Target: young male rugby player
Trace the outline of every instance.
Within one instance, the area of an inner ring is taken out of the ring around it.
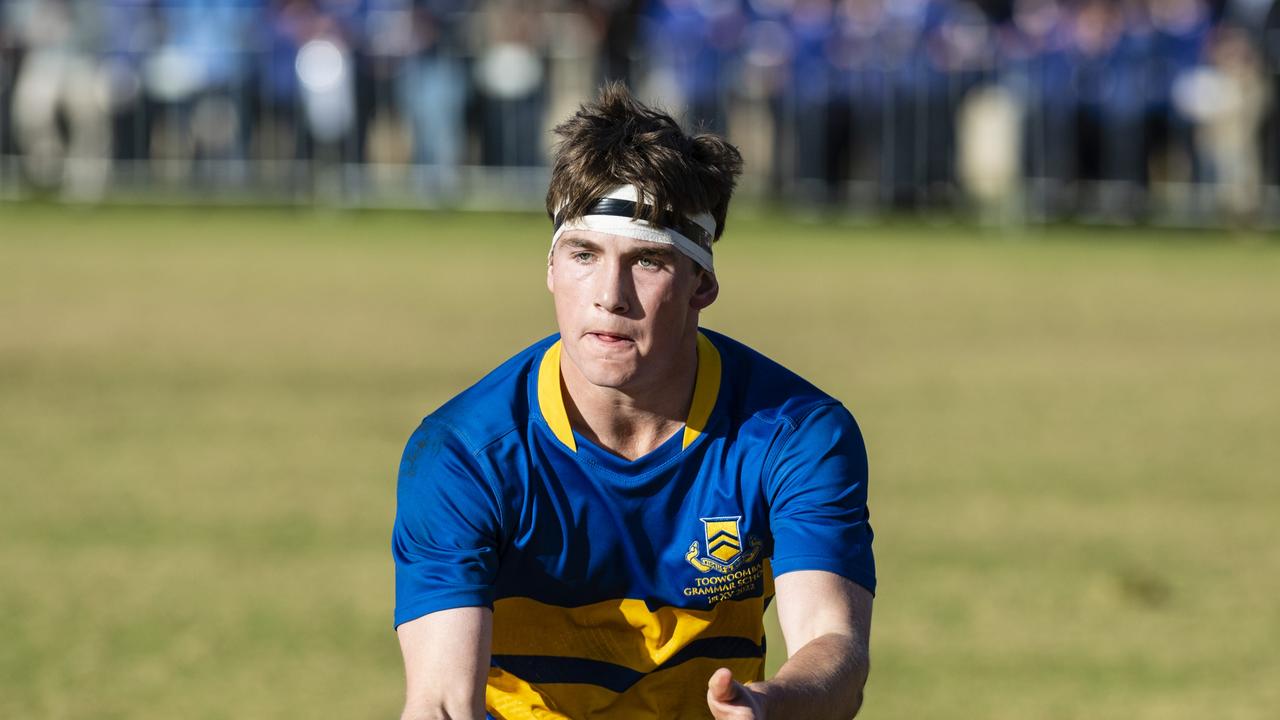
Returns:
[[[425,419],[408,442],[400,470],[393,548],[396,570],[395,616],[408,680],[404,718],[502,719],[547,718],[850,718],[858,711],[868,670],[868,639],[875,578],[868,521],[866,454],[858,428],[842,404],[740,343],[698,326],[699,313],[718,297],[711,245],[721,234],[742,158],[734,147],[714,135],[686,135],[670,117],[638,103],[620,85],[611,85],[561,126],[547,203],[554,225],[547,275],[560,332],[525,349]],[[765,682],[763,612],[771,598],[776,604],[789,657],[776,676]]]

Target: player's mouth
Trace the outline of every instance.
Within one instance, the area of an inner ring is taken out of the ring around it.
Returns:
[[[634,339],[629,336],[615,333],[603,332],[588,332],[587,335],[597,341],[607,346],[619,346],[626,343],[633,343]]]

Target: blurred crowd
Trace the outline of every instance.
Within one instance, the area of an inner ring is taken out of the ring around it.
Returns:
[[[710,129],[725,132],[744,149],[755,186],[771,196],[817,205],[909,208],[973,202],[997,210],[1013,198],[1049,218],[1091,212],[1138,219],[1147,212],[1154,186],[1180,188],[1220,217],[1249,220],[1265,206],[1268,187],[1280,186],[1280,123],[1274,98],[1280,88],[1280,4],[1267,0],[0,0],[0,181],[92,199],[128,182],[193,190],[241,188],[297,192],[313,190],[319,169],[330,168],[345,192],[368,192],[379,176],[429,202],[452,202],[469,192],[466,169],[535,169],[545,164],[552,125],[606,79],[624,79],[644,97]]]

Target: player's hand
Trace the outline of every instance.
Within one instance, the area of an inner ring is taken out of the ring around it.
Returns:
[[[715,720],[765,720],[763,696],[733,679],[731,671],[726,668],[720,668],[711,677],[708,684],[707,703]]]

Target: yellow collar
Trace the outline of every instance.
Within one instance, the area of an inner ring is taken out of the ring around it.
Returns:
[[[718,351],[705,335],[698,333],[697,338],[698,363],[693,397],[683,433],[683,449],[689,447],[705,429],[718,396],[721,379],[721,359]],[[576,452],[576,444],[566,410],[561,388],[560,363],[563,345],[558,339],[544,354],[538,370],[538,401],[541,412],[556,437],[570,449]]]

